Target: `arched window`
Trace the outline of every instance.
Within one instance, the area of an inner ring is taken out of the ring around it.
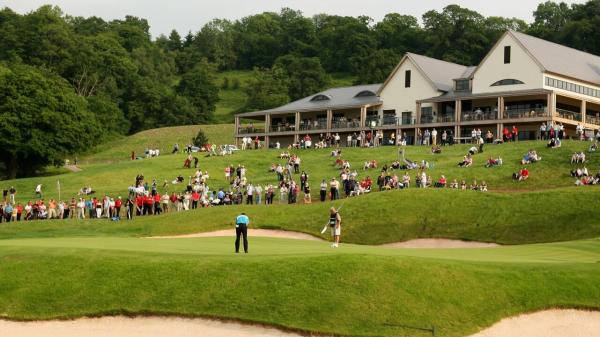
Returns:
[[[523,84],[525,83],[521,81],[516,79],[504,79],[491,84],[491,86],[495,86],[512,85]]]
[[[364,90],[355,95],[355,97],[367,97],[376,96],[376,94],[372,91],[368,90]]]
[[[331,98],[330,96],[322,94],[318,94],[314,96],[310,101],[314,102],[315,101],[323,101],[330,100]]]

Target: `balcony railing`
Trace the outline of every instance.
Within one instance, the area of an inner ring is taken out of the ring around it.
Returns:
[[[461,120],[466,122],[471,121],[475,121],[496,120],[497,118],[497,112],[489,111],[462,111],[461,116]]]
[[[505,110],[504,115],[504,119],[515,119],[530,118],[547,117],[551,117],[546,106],[542,108],[531,108],[511,109]]]
[[[238,134],[245,134],[264,133],[265,131],[265,129],[252,126],[243,126],[238,128]]]
[[[600,117],[596,116],[588,115],[586,115],[586,123],[594,124],[596,125],[600,125]]]
[[[425,124],[444,123],[450,123],[455,121],[455,117],[452,115],[435,116],[431,115],[424,115],[422,116],[421,117],[421,124]]]
[[[295,125],[273,125],[269,127],[269,132],[284,132],[295,131]]]
[[[323,120],[312,121],[305,123],[300,123],[299,127],[301,131],[318,130],[322,130],[327,128],[327,120],[325,119]]]
[[[360,126],[360,121],[356,119],[355,120],[335,119],[332,122],[332,129],[336,129],[355,128],[359,128]]]
[[[568,119],[576,121],[580,121],[582,120],[580,112],[576,112],[564,109],[561,109],[557,108],[556,110],[557,116],[561,118]]]

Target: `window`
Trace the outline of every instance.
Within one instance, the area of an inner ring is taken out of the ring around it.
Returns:
[[[511,60],[511,47],[509,46],[505,46],[504,49],[504,64],[510,64]]]
[[[499,86],[508,85],[525,84],[522,81],[514,79],[504,79],[491,84],[491,86]]]
[[[376,96],[376,94],[372,91],[368,90],[364,90],[355,95],[355,97],[367,97]]]
[[[405,73],[405,88],[410,88],[411,86],[411,70],[406,70]]]
[[[469,79],[457,79],[459,80],[455,80],[455,90],[458,91],[468,91],[469,89]]]
[[[600,97],[600,91],[586,86],[573,83],[561,80],[546,77],[545,82],[547,86],[552,87],[585,95],[595,97]]]
[[[314,96],[310,101],[314,102],[315,101],[322,101],[329,100],[332,98],[328,96],[323,94],[318,94]]]

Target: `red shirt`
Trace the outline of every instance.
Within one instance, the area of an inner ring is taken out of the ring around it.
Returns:
[[[144,201],[144,204],[148,205],[152,205],[154,202],[154,200],[152,196],[147,196],[146,198],[145,196],[143,203]]]
[[[178,199],[177,195],[173,194],[170,197],[170,201],[173,203],[175,203]]]
[[[522,177],[523,176],[524,177],[528,177],[529,174],[528,169],[522,169],[520,173]]]
[[[122,202],[121,199],[117,199],[116,201],[115,199],[115,207],[120,207],[122,206]]]
[[[159,193],[157,193],[154,197],[155,204],[156,203],[160,203],[160,199],[161,197]]]
[[[192,200],[194,201],[198,201],[200,197],[200,194],[199,193],[194,191],[192,194]]]
[[[137,196],[135,199],[136,204],[138,207],[142,207],[144,203],[144,198],[141,196]]]

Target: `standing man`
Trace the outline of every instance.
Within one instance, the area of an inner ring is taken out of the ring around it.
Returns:
[[[235,224],[236,229],[235,252],[239,253],[240,240],[240,236],[243,236],[244,253],[248,253],[248,248],[247,231],[250,220],[246,214],[242,212],[239,216],[237,216],[235,221],[236,225]]]
[[[331,232],[333,237],[333,244],[330,246],[333,248],[337,248],[339,247],[339,243],[341,232],[341,217],[337,211],[334,207],[331,207],[330,209],[329,224],[331,228]]]
[[[17,192],[13,185],[11,186],[9,190],[10,199],[10,203],[15,204],[15,196]]]
[[[35,193],[36,197],[40,198],[40,200],[43,196],[42,195],[42,184],[38,184],[35,189]]]

